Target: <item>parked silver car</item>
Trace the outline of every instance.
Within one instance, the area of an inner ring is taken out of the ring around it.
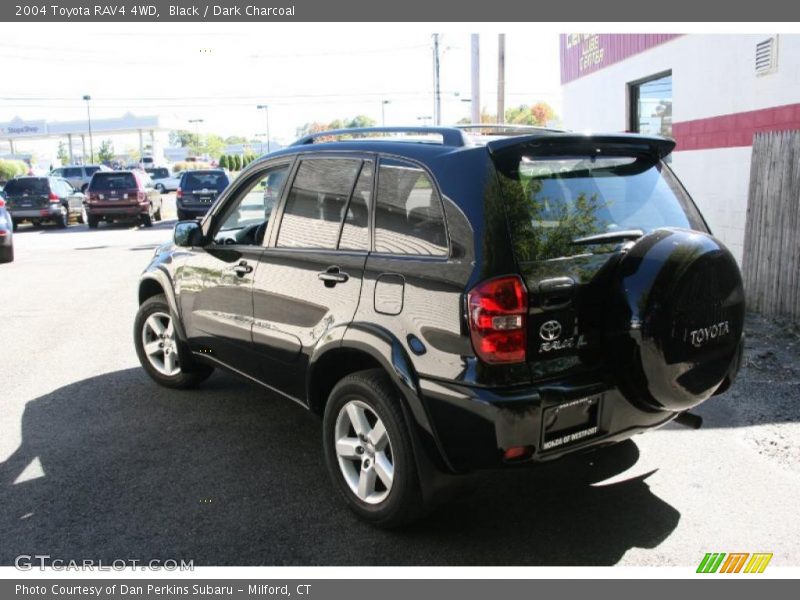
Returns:
[[[162,193],[166,193],[178,190],[181,177],[181,173],[171,174],[168,168],[164,167],[149,167],[145,169],[153,182],[155,189]]]
[[[63,178],[67,180],[73,187],[82,192],[85,192],[86,188],[94,173],[100,171],[110,171],[112,170],[104,165],[69,165],[54,169],[50,176]]]

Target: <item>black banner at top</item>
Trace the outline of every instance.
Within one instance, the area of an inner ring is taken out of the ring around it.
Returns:
[[[667,3],[647,3],[640,0],[573,0],[563,3],[538,1],[494,0],[490,2],[474,0],[406,0],[402,2],[369,0],[122,0],[14,0],[0,4],[0,21],[51,22],[57,21],[106,22],[334,22],[645,22],[785,22],[800,21],[800,4],[784,0],[761,0],[755,3],[742,0],[715,1],[673,0]]]

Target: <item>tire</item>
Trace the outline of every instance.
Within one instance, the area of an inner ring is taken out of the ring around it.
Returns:
[[[173,326],[169,326],[175,318],[171,312],[164,295],[160,294],[152,297],[143,302],[136,314],[134,325],[134,341],[137,355],[143,368],[155,382],[165,387],[177,389],[186,389],[194,387],[209,377],[213,371],[212,367],[194,362],[189,352],[179,340]],[[155,317],[155,321],[163,326],[165,335],[172,335],[160,341],[152,324],[151,317]],[[146,339],[163,345],[150,354],[151,346],[145,346]]]
[[[77,218],[78,223],[83,224],[87,223],[87,214],[85,208],[82,207],[80,212]]]
[[[13,245],[6,247],[0,247],[0,263],[8,263],[13,262],[14,258],[14,250]]]
[[[69,212],[66,207],[62,207],[62,213],[57,217],[56,222],[57,227],[63,229],[69,227]]]
[[[18,230],[19,224],[17,220],[12,219],[12,231],[15,232]]]
[[[188,214],[179,209],[178,208],[177,213],[177,220],[180,221],[189,220]]]
[[[89,228],[92,229],[98,229],[99,219],[97,216],[93,215],[88,215],[87,218],[87,223]]]
[[[153,216],[153,219],[157,222],[162,220],[162,208],[160,205],[159,207],[156,211]]]
[[[87,188],[88,188],[88,182],[87,184],[83,184],[80,189],[81,192],[84,193],[85,193]]]
[[[326,405],[323,422],[323,445],[327,467],[334,484],[342,495],[350,509],[361,518],[377,526],[389,528],[407,524],[421,515],[424,508],[411,438],[403,413],[397,392],[386,373],[379,368],[354,373],[343,378],[333,389]],[[379,422],[387,434],[374,441],[369,437],[379,430]],[[356,430],[354,422],[361,422],[361,438]],[[358,416],[354,421],[353,410]],[[348,442],[336,444],[343,439]]]
[[[148,228],[153,226],[153,220],[152,216],[149,212],[145,214],[140,216],[140,221],[141,225]]]
[[[163,185],[159,183],[154,186],[155,190],[162,194],[166,193],[165,189]]]

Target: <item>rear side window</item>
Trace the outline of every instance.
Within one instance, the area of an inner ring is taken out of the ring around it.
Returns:
[[[419,166],[403,161],[391,159],[382,159],[379,165],[377,199],[375,222],[375,251],[384,253],[410,255],[445,256],[449,253],[441,200],[428,174]]]
[[[310,159],[301,161],[286,203],[277,241],[278,247],[336,249],[340,228],[346,207],[361,167],[362,161],[357,159]]]
[[[86,172],[87,176],[90,176],[97,172],[101,170],[99,166],[92,166],[88,167],[85,167]],[[78,168],[76,175],[80,177],[80,171]]]
[[[369,208],[371,199],[374,173],[374,161],[365,161],[362,167],[345,215],[338,248],[344,250],[361,250],[365,251],[369,249]]]
[[[80,167],[69,167],[63,169],[61,176],[69,178],[79,178],[83,176],[82,171]]]
[[[188,171],[185,174],[181,183],[182,190],[186,191],[206,189],[213,189],[221,192],[227,187],[228,183],[227,176],[222,172],[196,172]]]
[[[32,195],[49,194],[50,191],[47,178],[25,177],[11,180],[6,185],[4,189],[5,194],[10,195]]]
[[[104,190],[137,189],[138,185],[135,176],[131,173],[107,172],[99,172],[94,175],[91,180],[90,187],[93,191]]]

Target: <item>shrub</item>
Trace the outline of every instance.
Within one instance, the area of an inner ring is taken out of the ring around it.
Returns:
[[[219,163],[219,167],[224,169],[228,169],[228,160],[227,156],[223,154],[223,155],[220,156],[218,163]]]
[[[0,159],[0,181],[6,181],[18,175],[25,175],[28,171],[28,167],[25,162],[20,160]]]
[[[204,162],[178,162],[173,165],[173,172],[177,173],[182,171],[191,170],[206,169],[211,168],[211,164]]]

